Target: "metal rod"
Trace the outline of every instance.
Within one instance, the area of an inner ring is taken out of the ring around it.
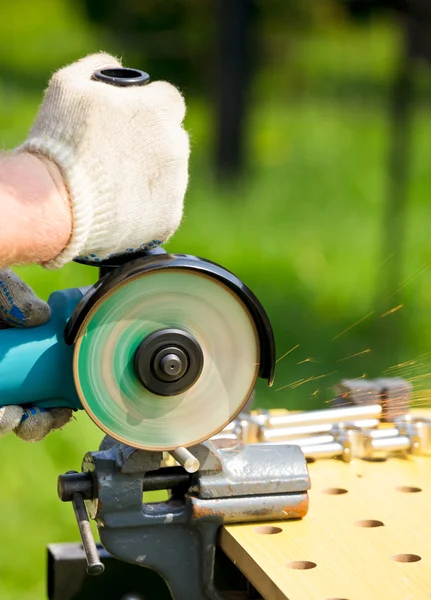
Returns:
[[[187,449],[183,447],[180,447],[174,450],[168,452],[188,473],[194,473],[199,470],[200,466],[199,460]]]
[[[283,441],[292,440],[295,438],[310,436],[317,434],[331,433],[332,429],[332,423],[322,423],[324,424],[306,425],[295,427],[271,428],[263,428],[260,435],[261,440],[266,442],[277,441]]]
[[[306,458],[310,458],[314,459],[321,458],[331,458],[335,457],[342,456],[344,452],[344,448],[341,444],[336,442],[330,443],[301,446],[303,453]]]
[[[408,451],[411,446],[411,441],[408,437],[399,435],[391,438],[373,439],[372,444],[373,451],[397,452],[404,451]]]
[[[279,445],[286,444],[304,446],[318,445],[343,442],[349,432],[349,428],[338,430],[330,427],[325,433],[319,433],[305,437],[297,437],[293,438],[278,436],[276,434],[285,430],[280,429],[268,430],[268,434],[275,433],[261,441],[267,445]],[[403,449],[405,444],[405,439],[403,435],[403,442],[398,441],[401,437],[397,428],[386,428],[388,429],[364,430],[353,430],[354,433],[370,437],[372,441],[372,447],[378,449],[386,449],[390,450],[392,443],[397,447],[394,449]],[[297,428],[299,431],[303,428]],[[378,443],[377,440],[383,440]]]
[[[355,427],[365,428],[369,429],[373,429],[379,426],[381,422],[380,419],[362,419],[364,420],[353,421],[351,424]],[[349,424],[348,422],[347,425]]]
[[[237,435],[233,433],[228,432],[226,433],[225,434],[223,429],[222,431],[215,435],[210,438],[212,440],[224,439],[224,440],[228,439],[229,440],[237,440],[239,439]]]
[[[180,467],[163,467],[157,471],[147,472],[143,479],[143,491],[171,490],[172,489],[184,486],[188,486],[190,483],[190,475],[186,474]]]
[[[345,447],[342,443],[334,441],[329,443],[319,444],[301,444],[301,448],[306,458],[326,458],[342,456],[346,451],[350,451],[350,459],[357,458],[364,458],[367,456],[370,458],[381,452],[387,453],[396,452],[407,452],[411,447],[411,441],[408,437],[399,435],[389,438],[373,438],[371,441],[371,451],[364,456],[362,451],[359,453],[352,448]]]
[[[377,429],[369,431],[368,430],[368,434],[374,439],[378,439],[391,438],[396,437],[400,435],[400,431],[396,428],[389,428]]]
[[[319,435],[313,435],[308,437],[298,438],[286,440],[276,440],[276,439],[259,443],[258,445],[272,446],[289,445],[297,445],[301,447],[306,446],[325,445],[329,443],[333,443],[337,441],[333,435],[328,435],[323,434]]]
[[[267,427],[280,427],[306,425],[334,423],[340,423],[356,421],[363,419],[373,419],[381,417],[382,409],[381,405],[366,405],[364,406],[358,406],[318,410],[314,411],[306,411],[298,413],[283,415],[272,416],[267,419]]]
[[[84,551],[86,556],[87,564],[87,573],[90,575],[98,575],[102,574],[105,568],[100,559],[92,532],[83,498],[81,493],[74,493],[72,497],[72,503],[76,518],[82,541]]]

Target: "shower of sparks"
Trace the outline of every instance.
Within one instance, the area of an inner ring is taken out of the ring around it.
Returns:
[[[381,318],[388,316],[396,312],[402,308],[403,308],[404,304],[400,304],[380,315]]]
[[[307,383],[324,378],[325,378],[336,373],[338,371],[334,371],[329,373],[315,376],[312,376],[306,379],[302,379],[292,382],[281,387],[276,389],[275,391],[279,391],[288,388],[296,389],[298,387]]]
[[[332,341],[340,337],[365,320],[375,313],[372,311],[354,323],[344,330],[338,334],[333,338],[332,337]]]
[[[357,357],[371,352],[373,351],[369,348],[368,348],[364,350],[347,356],[337,360],[337,362],[341,362],[352,358]]]
[[[398,377],[403,379],[412,385],[412,389],[410,407],[431,406],[431,351],[421,355],[414,359],[404,361],[388,367],[384,372],[390,377]]]
[[[431,405],[431,389],[425,389],[417,392],[418,395],[414,396],[412,400],[411,405],[413,407],[427,406]]]
[[[431,373],[428,372],[423,374],[413,376],[408,378],[408,380],[411,384],[412,383],[426,379],[430,378],[431,374]]]
[[[316,363],[320,362],[316,360],[311,357],[307,357],[307,358],[297,363],[297,365],[299,365],[307,362],[312,363]]]
[[[280,361],[292,352],[299,347],[299,344],[298,344],[289,350],[279,358],[276,361],[276,363],[280,362]]]

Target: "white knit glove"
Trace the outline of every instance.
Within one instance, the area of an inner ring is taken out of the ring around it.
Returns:
[[[30,288],[9,269],[0,270],[0,330],[9,327],[30,327],[44,324],[50,317],[50,310],[48,305],[37,297]],[[30,406],[25,408],[15,405],[0,407],[0,435],[12,432],[25,441],[33,442],[42,440],[51,430],[60,428],[72,419],[72,410],[68,408],[44,409]]]
[[[180,93],[167,82],[155,82],[142,86],[118,87],[91,78],[94,72],[106,68],[122,66],[117,59],[107,54],[101,53],[84,58],[56,72],[48,85],[39,113],[27,139],[16,151],[45,155],[59,166],[68,190],[73,214],[72,235],[65,249],[45,267],[57,268],[77,257],[96,262],[111,255],[152,247],[164,242],[173,234],[180,224],[188,178],[189,141],[182,124],[185,114],[185,103]]]

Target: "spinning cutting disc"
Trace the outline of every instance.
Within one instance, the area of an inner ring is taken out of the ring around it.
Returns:
[[[259,371],[259,342],[253,320],[241,300],[221,282],[198,271],[176,268],[169,268],[143,274],[114,288],[92,309],[82,327],[75,346],[73,370],[76,388],[86,412],[100,428],[119,441],[142,449],[161,450],[193,445],[212,436],[234,418],[248,399],[254,387]],[[184,372],[189,377],[183,390],[175,394],[175,387],[166,395],[156,392],[151,383],[142,380],[141,371],[157,378],[161,365],[180,374]],[[176,331],[171,344],[168,338],[172,330]],[[190,376],[190,369],[196,367],[196,360],[201,361]],[[159,346],[154,349],[154,338]],[[137,370],[137,353],[140,362]],[[181,350],[175,350],[177,342]]]

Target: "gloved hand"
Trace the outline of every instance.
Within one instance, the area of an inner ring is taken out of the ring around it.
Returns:
[[[154,82],[144,86],[118,87],[91,78],[95,71],[111,67],[121,67],[121,63],[109,54],[100,53],[85,58],[58,71],[51,79],[38,115],[27,139],[16,151],[44,155],[59,167],[68,191],[72,210],[72,234],[64,250],[45,266],[56,269],[76,257],[95,262],[112,255],[155,246],[166,241],[180,225],[188,176],[189,142],[182,125],[185,114],[185,103],[180,93],[167,82]]]
[[[50,319],[50,310],[47,304],[35,296],[32,290],[9,269],[0,270],[0,329],[11,327],[29,327],[41,325]],[[0,435],[12,432],[25,441],[32,442],[41,440],[52,430],[64,426],[72,417],[72,410],[68,408],[47,409],[32,407],[24,409],[20,406],[11,405],[0,408]]]

